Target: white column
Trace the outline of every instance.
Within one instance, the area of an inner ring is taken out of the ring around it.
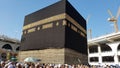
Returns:
[[[90,65],[90,61],[89,58],[90,60],[89,53],[90,55],[89,50],[89,45],[88,47],[88,62]]]
[[[117,51],[117,46],[114,50],[114,58],[115,64],[118,64],[118,60]]]
[[[114,53],[113,57],[114,55],[114,63],[117,64],[118,64],[118,57],[117,50],[119,43],[120,42],[115,42],[107,44],[112,48],[112,52]]]
[[[98,49],[99,57],[99,63],[102,64],[102,60],[101,51],[100,45],[98,45]]]

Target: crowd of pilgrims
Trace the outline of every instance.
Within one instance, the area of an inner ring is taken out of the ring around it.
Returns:
[[[83,65],[83,64],[72,64],[72,65],[68,65],[68,64],[45,64],[45,63],[32,63],[32,62],[13,62],[13,61],[9,61],[9,62],[7,61],[6,63],[5,61],[1,61],[1,63],[0,63],[0,68],[117,68],[117,67],[111,67],[112,66],[106,65],[106,66],[94,66],[94,65],[91,65],[91,66],[90,65]],[[119,68],[119,67],[118,68]]]

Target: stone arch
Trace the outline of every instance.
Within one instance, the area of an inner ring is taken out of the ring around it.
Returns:
[[[16,51],[19,51],[20,47],[18,47],[17,46]]]
[[[106,44],[101,44],[100,49],[101,47],[101,52],[112,51],[111,47]]]
[[[120,51],[120,43],[117,48],[118,51]]]
[[[10,44],[6,44],[2,46],[3,49],[12,50],[12,46]]]
[[[90,53],[94,53],[98,52],[98,45],[91,45],[93,46],[89,46],[89,51]]]

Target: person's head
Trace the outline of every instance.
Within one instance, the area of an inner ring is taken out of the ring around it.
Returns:
[[[30,68],[35,68],[35,64],[33,63],[31,63],[30,66]]]
[[[19,63],[17,63],[16,66],[16,68],[22,68],[22,65]]]
[[[38,62],[36,65],[35,63],[35,68],[39,68],[40,66],[40,64]]]
[[[5,65],[5,61],[1,61],[1,67],[4,67]]]

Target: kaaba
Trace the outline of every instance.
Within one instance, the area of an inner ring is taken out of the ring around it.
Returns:
[[[58,63],[65,64],[74,64],[83,63],[87,63],[87,40],[86,25],[86,21],[72,5],[66,0],[62,0],[55,3],[37,11],[25,16],[23,29],[23,33],[21,41],[21,45],[19,55],[19,60],[22,61],[27,57],[31,56],[34,57],[41,59],[41,63],[51,63],[60,64]]]

